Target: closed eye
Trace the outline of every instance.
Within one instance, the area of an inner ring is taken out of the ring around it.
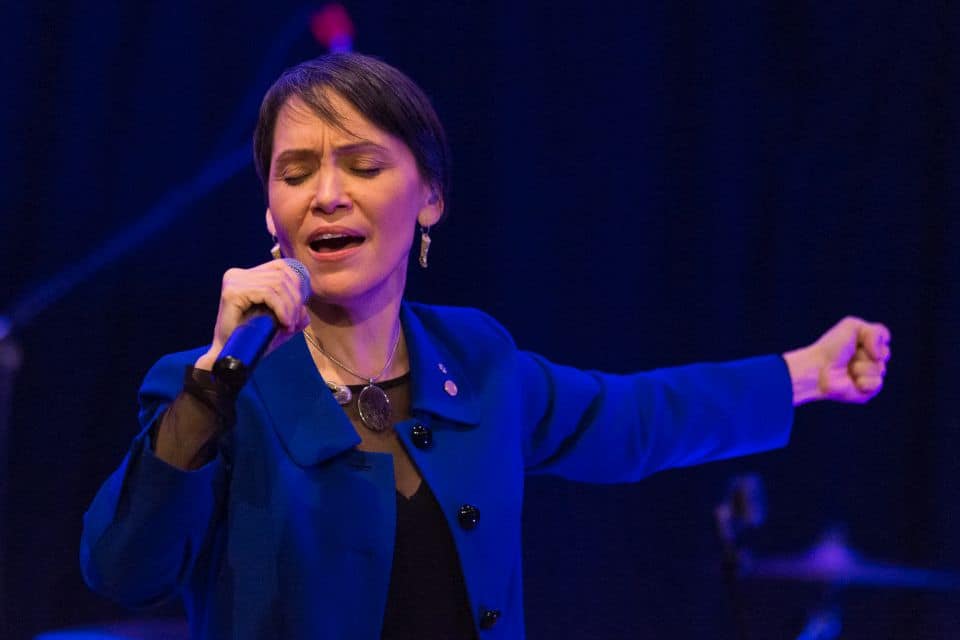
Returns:
[[[298,185],[304,182],[309,176],[309,174],[286,174],[279,177],[284,182],[289,185]]]

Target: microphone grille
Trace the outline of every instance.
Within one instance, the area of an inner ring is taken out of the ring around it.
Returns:
[[[301,296],[304,303],[308,300],[312,292],[311,289],[309,272],[304,264],[297,259],[289,258],[282,259],[298,276],[300,287]]]

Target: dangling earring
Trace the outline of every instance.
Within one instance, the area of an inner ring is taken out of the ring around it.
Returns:
[[[429,232],[430,227],[425,226],[421,226],[421,238],[419,256],[419,265],[425,270],[428,266],[428,256],[430,245],[432,241]]]
[[[278,241],[275,235],[271,237],[274,243],[271,249],[270,248],[270,253],[274,260],[278,260],[282,258],[282,255]]]

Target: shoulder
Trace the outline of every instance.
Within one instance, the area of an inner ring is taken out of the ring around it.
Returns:
[[[407,303],[412,314],[418,319],[429,334],[446,342],[467,342],[475,348],[485,343],[503,348],[515,349],[514,340],[507,330],[489,314],[475,308],[433,305],[418,303]]]
[[[485,375],[492,371],[506,372],[513,369],[518,351],[511,336],[502,325],[486,313],[472,308],[406,303],[408,340],[421,358],[442,362],[459,364],[462,371],[480,375]]]

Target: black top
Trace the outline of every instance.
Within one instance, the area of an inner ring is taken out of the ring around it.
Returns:
[[[417,491],[409,500],[397,492],[397,523],[393,565],[382,634],[382,640],[466,640],[476,638],[459,559],[449,528],[439,505],[426,483],[422,481]]]
[[[408,499],[396,491],[397,509],[396,535],[391,577],[383,623],[381,640],[472,640],[477,637],[473,622],[458,554],[447,522],[440,506],[426,482],[421,480],[418,490]],[[409,373],[401,377],[375,383],[386,392],[390,400],[394,424],[410,418],[410,396]],[[355,400],[365,385],[351,385],[352,399],[343,407],[358,429],[362,428]]]

